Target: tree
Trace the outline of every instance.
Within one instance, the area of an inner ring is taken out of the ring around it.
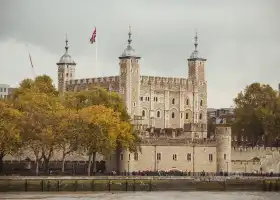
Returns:
[[[115,149],[116,145],[116,141],[118,129],[118,125],[120,124],[119,114],[113,111],[113,110],[102,105],[98,105],[84,108],[79,111],[79,115],[80,121],[77,125],[79,128],[81,136],[81,148],[88,154],[89,158],[88,171],[88,175],[90,175],[90,171],[91,167],[95,170],[95,166],[96,154],[99,153],[103,155],[107,155]],[[93,167],[91,166],[93,162]]]
[[[73,110],[66,109],[63,114],[63,116],[61,120],[60,121],[60,126],[61,130],[56,134],[58,134],[57,141],[56,140],[59,150],[62,151],[62,167],[61,171],[64,172],[65,170],[65,161],[67,156],[72,153],[78,150],[79,148],[81,135],[80,134],[78,126],[79,126],[79,117],[77,113],[72,111]]]
[[[234,99],[235,105],[235,115],[236,119],[233,125],[233,129],[237,132],[251,139],[252,145],[256,145],[264,136],[266,139],[266,144],[268,144],[278,131],[276,127],[274,126],[277,120],[275,116],[279,116],[279,112],[278,105],[279,100],[277,96],[277,92],[272,89],[269,85],[263,85],[259,83],[254,83],[246,87],[244,91],[239,93],[238,96]]]
[[[18,123],[22,115],[22,113],[15,109],[11,107],[11,105],[4,101],[0,101],[0,173],[1,173],[3,166],[3,159],[6,154],[10,154],[17,151],[21,146],[21,141],[20,132],[19,128]]]
[[[57,139],[62,128],[60,127],[64,124],[59,123],[63,117],[63,107],[60,103],[59,98],[43,93],[39,93],[35,91],[30,91],[21,95],[14,101],[14,105],[23,113],[21,124],[22,128],[22,136],[26,149],[31,150],[35,157],[36,167],[36,171],[38,174],[39,166],[39,162],[43,159],[45,166],[45,170],[48,170],[49,161],[53,155],[54,152],[57,147]]]
[[[65,98],[65,107],[74,109],[78,111],[83,108],[85,108],[94,105],[102,105],[109,108],[114,109],[112,110],[120,114],[120,123],[119,127],[126,127],[126,128],[127,132],[123,132],[121,131],[117,132],[118,135],[116,139],[116,156],[119,157],[122,149],[128,149],[132,152],[141,151],[140,146],[141,140],[139,136],[139,132],[135,129],[131,123],[125,104],[123,100],[118,93],[113,92],[109,92],[103,88],[97,87],[91,87],[89,91],[74,92],[66,93]],[[119,166],[118,162],[116,166]]]
[[[25,79],[21,82],[19,87],[14,90],[10,96],[10,99],[14,100],[20,96],[27,92],[34,92],[43,93],[54,96],[58,96],[59,93],[58,92],[53,84],[52,80],[50,77],[46,75],[41,75],[43,76],[38,76],[34,79],[36,80],[29,79]]]

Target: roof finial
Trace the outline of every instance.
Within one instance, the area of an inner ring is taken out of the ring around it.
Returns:
[[[129,31],[128,35],[129,37],[128,41],[128,45],[129,47],[132,41],[131,36],[132,35],[131,30],[131,26],[129,26]]]
[[[65,49],[67,53],[68,51],[68,47],[69,49],[68,45],[68,41],[67,32],[66,34],[66,38],[65,42],[66,44]]]
[[[195,50],[197,50],[198,42],[198,36],[197,31],[196,29],[195,40],[195,44],[194,42]]]

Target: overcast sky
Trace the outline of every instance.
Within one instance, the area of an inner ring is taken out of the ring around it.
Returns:
[[[193,41],[195,30],[198,29],[200,55],[207,58],[206,73],[208,84],[208,106],[217,108],[233,106],[233,99],[239,91],[249,84],[255,81],[271,84],[276,90],[279,81],[280,71],[279,59],[280,55],[280,0],[274,0],[178,0],[95,0],[47,0],[26,0],[22,1],[8,0],[0,0],[0,83],[6,83],[15,86],[24,78],[32,78],[33,74],[29,63],[28,50],[32,56],[36,75],[46,74],[51,76],[57,85],[56,63],[64,53],[65,35],[67,31],[70,46],[69,51],[73,59],[77,62],[76,71],[77,78],[101,76],[119,75],[118,57],[123,51],[127,44],[128,26],[132,25],[132,45],[141,58],[141,71],[142,75],[162,76],[187,77],[188,70],[187,60],[194,48]],[[95,26],[97,26],[98,48],[98,66],[95,65],[95,45],[89,45],[89,39]]]

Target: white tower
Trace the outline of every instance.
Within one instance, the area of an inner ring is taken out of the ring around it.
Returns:
[[[65,42],[66,44],[65,48],[65,52],[63,56],[62,56],[57,64],[58,68],[58,90],[60,94],[63,94],[65,92],[66,88],[66,81],[68,81],[74,79],[75,79],[75,68],[76,64],[69,54],[68,53],[68,48],[69,50],[67,36],[66,34],[66,38]]]
[[[216,131],[215,135],[217,143],[217,172],[231,172],[231,139],[232,141],[231,134],[231,127],[223,126],[218,126],[217,128],[216,126]]]
[[[132,120],[136,116],[140,116],[140,68],[139,63],[140,57],[136,55],[135,51],[131,45],[132,40],[131,38],[132,34],[131,32],[131,27],[128,34],[129,38],[128,39],[128,45],[120,57],[119,56],[120,61],[119,66],[120,64],[120,70],[119,93],[123,98],[127,107],[127,111]],[[129,153],[130,154],[128,150],[123,149],[122,153],[120,157],[120,168],[119,168],[121,172],[129,172],[133,171],[132,164]]]

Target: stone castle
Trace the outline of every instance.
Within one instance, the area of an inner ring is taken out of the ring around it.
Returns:
[[[57,64],[58,68],[58,89],[61,94],[67,91],[75,91],[86,90],[92,85],[98,85],[120,94],[124,100],[128,111],[136,127],[141,130],[142,143],[141,148],[141,152],[133,153],[123,150],[119,156],[115,154],[106,157],[106,167],[108,171],[118,169],[122,172],[145,171],[143,170],[156,171],[162,171],[176,170],[192,172],[243,172],[252,173],[269,172],[280,173],[280,150],[275,148],[253,147],[237,147],[232,145],[232,139],[231,128],[224,124],[219,125],[216,130],[215,137],[211,139],[207,137],[207,82],[205,78],[205,69],[206,59],[201,57],[197,49],[198,45],[198,38],[196,34],[195,39],[194,50],[188,59],[188,78],[157,77],[149,76],[142,76],[140,72],[140,58],[132,47],[131,29],[128,35],[128,45],[119,58],[119,64],[120,72],[119,76],[102,77],[82,79],[75,79],[75,70],[76,64],[69,54],[68,41],[66,38],[65,52]],[[84,162],[89,158],[85,155],[69,155],[67,160]],[[53,159],[58,160],[62,159],[60,153],[57,153]]]

